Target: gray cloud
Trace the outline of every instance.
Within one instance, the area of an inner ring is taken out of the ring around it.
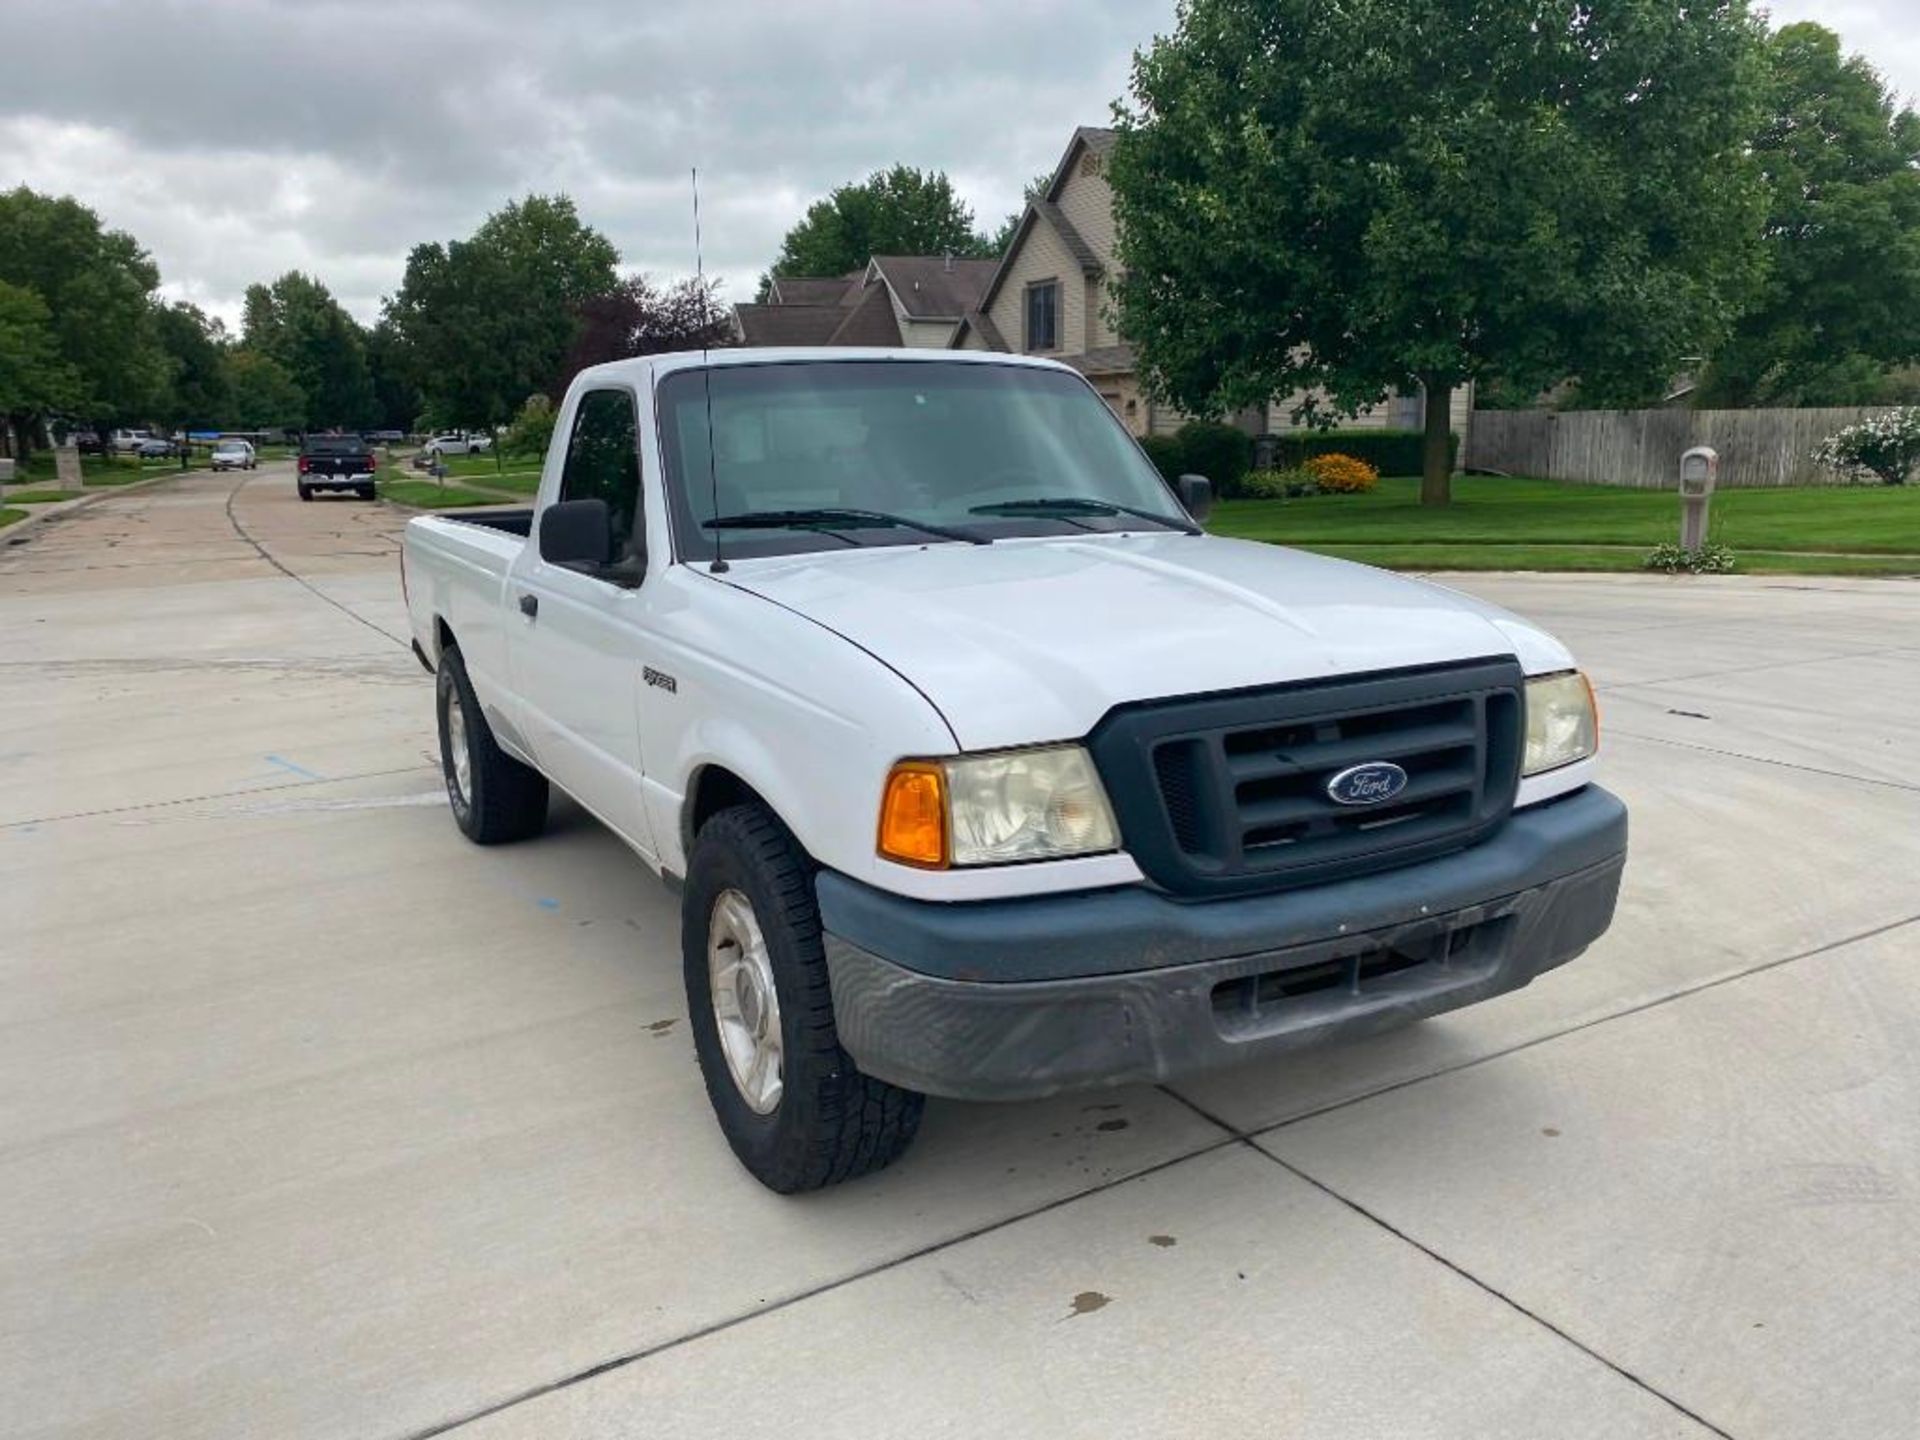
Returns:
[[[708,269],[743,297],[805,206],[832,186],[896,161],[947,170],[986,228],[1018,205],[1025,180],[1054,162],[1075,124],[1101,123],[1125,86],[1132,51],[1172,25],[1173,0],[945,0],[940,5],[861,0],[707,0],[669,5],[638,0],[7,0],[8,35],[30,37],[34,55],[0,86],[0,182],[77,195],[149,246],[169,290],[234,319],[244,285],[296,266],[318,274],[364,320],[397,284],[412,244],[467,235],[487,213],[525,192],[567,190],[634,268],[672,277],[692,269],[687,168],[701,167]],[[1920,35],[1907,22],[1912,0],[1773,0],[1778,21],[1812,17],[1835,27],[1909,95],[1920,95]]]

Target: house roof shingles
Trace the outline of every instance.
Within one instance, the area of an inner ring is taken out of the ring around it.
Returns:
[[[874,256],[871,264],[885,279],[908,316],[915,319],[956,319],[975,309],[999,264],[998,258],[986,260],[965,259],[942,256]]]
[[[828,344],[837,328],[848,318],[847,311],[836,305],[760,304],[739,304],[734,307],[744,344],[751,346],[799,346]]]
[[[863,299],[853,308],[834,311],[841,321],[824,343],[837,346],[899,347],[903,343],[898,324],[884,286],[871,286]]]

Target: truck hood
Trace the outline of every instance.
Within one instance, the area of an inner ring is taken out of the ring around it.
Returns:
[[[1079,738],[1122,703],[1497,655],[1515,655],[1530,674],[1568,667],[1572,660],[1552,637],[1502,610],[1442,587],[1354,564],[1269,545],[1203,536],[1150,534],[1001,540],[989,547],[959,545],[897,546],[735,562],[729,581],[837,632],[898,672],[942,713],[962,749],[973,750]]]

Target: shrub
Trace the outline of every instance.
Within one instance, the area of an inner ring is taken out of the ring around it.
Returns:
[[[528,396],[514,420],[501,437],[501,447],[504,453],[524,455],[545,455],[555,424],[554,405],[545,394],[536,392]]]
[[[1171,482],[1186,471],[1183,446],[1176,436],[1161,434],[1150,434],[1141,438],[1140,442],[1146,454],[1164,478]]]
[[[1815,462],[1840,474],[1859,480],[1874,478],[1887,485],[1904,485],[1920,463],[1920,406],[1893,410],[1846,427],[1825,439],[1812,454]]]
[[[1422,474],[1422,435],[1419,431],[1401,430],[1353,430],[1284,432],[1263,437],[1260,445],[1269,452],[1268,464],[1277,469],[1300,465],[1320,454],[1340,453],[1366,461],[1381,475],[1409,476]],[[1449,469],[1453,468],[1457,459],[1458,435],[1449,435]]]
[[[1252,440],[1246,433],[1222,422],[1190,421],[1181,427],[1175,437],[1180,445],[1183,470],[1179,472],[1203,475],[1212,481],[1216,494],[1225,497],[1239,495],[1242,481],[1252,465]]]
[[[1257,470],[1249,472],[1242,481],[1241,492],[1244,497],[1270,500],[1298,498],[1320,494],[1322,490],[1321,483],[1311,470],[1304,467],[1282,470]]]
[[[1717,574],[1731,573],[1735,565],[1735,553],[1725,544],[1709,541],[1695,550],[1688,550],[1675,543],[1663,543],[1648,554],[1643,563],[1645,568],[1672,574],[1680,573]]]
[[[1321,491],[1328,493],[1365,493],[1376,489],[1380,473],[1373,465],[1347,454],[1339,453],[1328,453],[1316,456],[1306,462],[1305,467],[1318,480]]]

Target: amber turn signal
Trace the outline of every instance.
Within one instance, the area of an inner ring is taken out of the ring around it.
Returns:
[[[887,778],[881,805],[877,848],[881,857],[922,868],[946,868],[948,861],[945,784],[941,767],[926,762],[904,761],[895,765]]]

